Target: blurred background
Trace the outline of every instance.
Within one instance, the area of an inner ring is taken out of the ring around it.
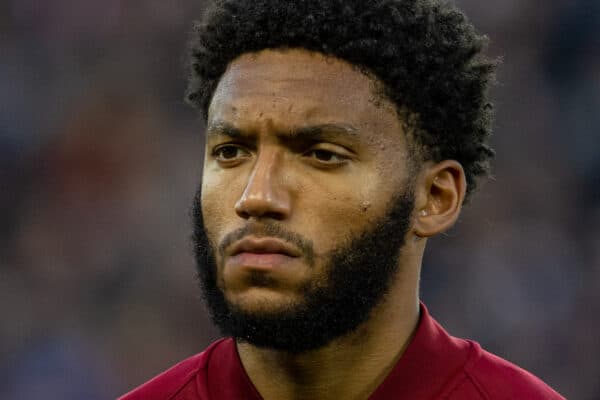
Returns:
[[[185,86],[184,49],[191,22],[200,16],[205,2],[198,0],[65,1],[7,0],[0,2],[0,311],[0,399],[107,399],[116,397],[191,354],[199,352],[218,335],[208,320],[196,287],[190,243],[189,207],[200,180],[202,160],[202,122],[182,101]],[[457,3],[492,40],[489,53],[505,59],[493,94],[498,107],[493,144],[497,151],[493,179],[476,194],[455,230],[430,242],[423,273],[422,296],[434,316],[454,335],[475,339],[488,349],[532,371],[570,399],[600,400],[600,0],[499,0],[492,2],[461,0]]]

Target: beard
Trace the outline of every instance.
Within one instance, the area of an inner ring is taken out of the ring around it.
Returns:
[[[310,282],[301,289],[301,301],[268,311],[248,311],[241,306],[228,301],[222,288],[218,284],[216,251],[224,249],[223,243],[217,250],[211,243],[206,232],[201,208],[200,191],[197,192],[192,209],[194,250],[200,286],[213,322],[223,334],[259,347],[295,353],[300,353],[320,348],[334,340],[357,330],[361,324],[368,320],[375,307],[381,303],[388,293],[399,268],[400,251],[404,244],[414,204],[414,197],[411,190],[396,196],[384,216],[362,233],[350,238],[326,256],[325,277],[317,282]],[[249,234],[276,237],[292,243],[302,250],[308,263],[312,263],[314,254],[311,242],[294,233],[284,229],[274,221],[266,221],[259,230],[250,225],[228,235],[223,242],[231,243]],[[258,285],[270,285],[269,280],[256,276],[252,283]]]

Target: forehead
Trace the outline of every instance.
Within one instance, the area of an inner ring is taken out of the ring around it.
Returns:
[[[369,126],[373,128],[382,124],[400,125],[392,103],[377,98],[378,82],[344,61],[317,53],[296,49],[282,51],[278,50],[269,50],[243,55],[231,63],[218,85],[209,108],[208,122],[219,120],[237,123],[266,122],[281,125],[304,125],[314,123],[334,123],[345,122],[360,127]]]

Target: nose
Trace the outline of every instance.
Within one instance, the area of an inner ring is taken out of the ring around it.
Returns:
[[[283,220],[289,217],[291,209],[291,201],[290,194],[281,178],[281,154],[275,150],[265,150],[259,154],[244,191],[241,197],[235,205],[235,210],[238,215],[244,219],[248,219],[252,217],[259,218],[270,218],[279,220]]]

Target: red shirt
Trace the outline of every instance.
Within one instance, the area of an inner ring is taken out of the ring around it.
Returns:
[[[421,315],[415,336],[392,371],[368,399],[371,400],[398,399],[424,400],[428,399],[462,400],[496,400],[505,399],[550,400],[565,399],[532,374],[484,350],[475,342],[452,337],[430,316],[425,306],[421,304]],[[262,400],[243,368],[233,338],[219,340],[211,345],[203,352],[184,360],[118,400],[222,400]]]

